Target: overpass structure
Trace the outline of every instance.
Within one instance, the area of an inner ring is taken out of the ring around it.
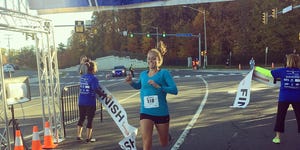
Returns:
[[[30,38],[36,42],[35,46],[40,96],[43,113],[43,124],[47,121],[49,121],[57,142],[63,140],[64,136],[62,121],[60,98],[60,86],[57,53],[53,31],[53,25],[51,21],[38,16],[42,14],[48,14],[70,12],[95,11],[121,9],[146,8],[147,7],[157,7],[203,3],[231,1],[232,0],[1,0],[0,5],[0,30],[24,33],[25,36]],[[11,122],[9,110],[12,106],[7,103],[7,95],[4,76],[2,57],[0,57],[0,105],[0,122],[1,126],[0,131],[0,150],[12,150],[11,145],[13,141],[12,137],[14,137],[11,132],[10,123]]]

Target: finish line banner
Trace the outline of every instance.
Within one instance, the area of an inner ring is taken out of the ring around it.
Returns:
[[[257,81],[265,84],[272,87],[280,87],[280,80],[278,81],[279,80],[274,81],[274,79],[272,75],[271,76],[271,71],[267,69],[257,66],[256,68],[255,66],[255,69],[253,73],[253,80],[256,80]]]
[[[256,65],[255,69],[252,69],[247,75],[239,84],[237,92],[233,106],[230,107],[239,108],[246,108],[250,101],[251,83],[251,81],[252,79],[267,85],[271,87],[280,87],[280,80],[275,80],[274,82],[274,79],[271,74],[271,71],[267,69],[257,66]]]
[[[247,75],[239,84],[237,92],[233,106],[230,107],[239,108],[247,108],[245,107],[249,104],[250,98],[250,93],[251,83],[253,72],[254,70],[252,69]]]
[[[115,97],[112,96],[112,99],[105,98],[103,97],[99,97],[100,102],[102,103],[114,121],[121,131],[124,137],[124,139],[123,140],[119,142],[120,147],[125,150],[129,149],[131,150],[135,150],[137,149],[136,146],[135,138],[137,134],[137,128],[136,128],[132,126],[128,123],[127,114],[125,110],[118,102]],[[108,95],[112,95],[104,86],[100,85],[100,87],[104,93]]]

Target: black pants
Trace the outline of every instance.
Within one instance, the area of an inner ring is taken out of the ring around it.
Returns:
[[[293,108],[296,117],[298,128],[298,133],[300,133],[300,102],[278,102],[277,113],[276,121],[274,129],[275,132],[279,132],[283,133],[284,132],[285,120],[286,115],[289,105],[291,104]]]
[[[79,126],[83,126],[83,122],[84,122],[86,115],[87,117],[87,123],[86,128],[90,128],[90,129],[92,128],[92,124],[94,116],[95,116],[96,106],[79,106],[79,109],[80,117],[77,125]]]

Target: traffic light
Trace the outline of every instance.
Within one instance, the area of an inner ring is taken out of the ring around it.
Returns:
[[[277,19],[277,13],[278,9],[277,8],[273,8],[272,11],[272,18]]]
[[[164,31],[162,34],[162,37],[166,37],[166,33]]]
[[[149,32],[147,32],[146,35],[147,38],[150,38],[151,36]]]
[[[78,33],[83,33],[84,31],[84,21],[75,21],[75,32]]]
[[[204,55],[207,55],[207,50],[204,50]]]
[[[204,51],[201,51],[201,56],[204,56]]]
[[[262,15],[262,22],[263,24],[267,24],[268,22],[268,13],[267,12],[263,12]]]
[[[134,36],[134,35],[131,31],[129,34],[130,39],[131,38],[135,37]]]

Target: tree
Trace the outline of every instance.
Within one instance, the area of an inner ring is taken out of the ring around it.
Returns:
[[[168,52],[164,58],[164,65],[173,65],[176,61],[178,65],[186,65],[186,57],[198,57],[199,47],[197,35],[201,32],[201,50],[204,50],[204,42],[203,13],[187,8],[180,6],[172,6],[168,7],[162,7],[135,9],[130,9],[114,10],[94,12],[92,19],[95,23],[94,29],[85,33],[81,34],[74,33],[71,44],[71,48],[67,50],[76,58],[83,54],[90,54],[95,58],[100,56],[113,55],[137,57],[144,58],[148,50],[156,46],[156,36],[151,36],[151,38],[145,38],[145,32],[156,33],[154,27],[158,27],[158,32],[161,33],[165,31],[169,35],[177,33],[191,33],[196,36],[187,38],[172,36],[168,36],[163,39],[168,48]],[[234,1],[213,3],[197,4],[189,5],[192,7],[201,11],[205,10],[206,14],[207,50],[208,54],[209,65],[220,64],[224,64],[225,60],[232,54],[231,65],[242,64],[248,64],[248,60],[253,56],[258,64],[264,64],[265,60],[265,48],[268,47],[269,51],[268,60],[276,63],[280,63],[286,53],[290,53],[294,49],[300,47],[300,43],[298,39],[298,30],[300,27],[300,9],[296,9],[284,14],[278,14],[277,20],[270,18],[268,24],[262,24],[262,12],[269,12],[276,7],[280,10],[294,2],[275,2],[272,0],[246,0],[242,1]],[[135,33],[133,38],[127,37],[120,34],[124,31]],[[78,64],[77,59],[74,63]],[[177,60],[183,60],[181,63]],[[162,39],[160,35],[158,39]]]
[[[58,46],[57,50],[61,52],[64,52],[66,49],[66,45],[62,43],[59,43]]]

